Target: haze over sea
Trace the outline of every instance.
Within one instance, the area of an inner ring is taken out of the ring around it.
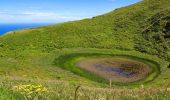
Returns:
[[[11,23],[13,24],[0,24],[0,36],[1,36],[6,33],[12,31],[23,29],[28,28],[33,28],[43,26],[51,25],[53,23],[20,23],[22,24],[16,23],[17,24]]]

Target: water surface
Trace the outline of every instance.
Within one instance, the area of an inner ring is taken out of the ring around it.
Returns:
[[[20,24],[16,23],[18,24],[0,24],[0,36],[1,36],[6,33],[10,31],[13,31],[27,28],[33,28],[37,27],[50,25],[54,23],[24,23]]]

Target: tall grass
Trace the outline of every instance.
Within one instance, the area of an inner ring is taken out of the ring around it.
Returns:
[[[142,86],[138,86],[140,87],[134,89],[120,88],[98,88],[88,87],[83,85],[73,84],[69,84],[66,82],[56,81],[50,82],[46,81],[46,82],[39,80],[40,81],[35,80],[30,82],[27,80],[20,80],[20,82],[16,82],[15,80],[11,80],[7,79],[3,81],[1,81],[0,88],[0,96],[1,100],[45,100],[114,100],[123,100],[121,99],[130,100],[128,99],[135,100],[168,100],[170,97],[170,91],[165,92],[166,86],[163,87],[165,88],[147,88]],[[48,92],[41,94],[35,95],[31,95],[26,98],[25,95],[19,92],[13,90],[13,86],[15,86],[19,84],[41,84],[44,86],[48,88]],[[76,87],[78,86],[79,88]]]

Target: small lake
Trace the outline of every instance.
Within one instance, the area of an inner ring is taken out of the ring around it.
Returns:
[[[6,33],[10,31],[19,30],[27,28],[31,28],[43,26],[46,26],[54,24],[55,23],[24,23],[20,24],[16,23],[18,24],[0,24],[0,36],[1,36]]]
[[[92,59],[88,59],[79,61],[79,62],[75,65],[81,69],[86,71],[87,72],[94,73],[94,74],[103,78],[107,80],[114,80],[112,81],[117,82],[124,83],[137,81],[143,79],[148,76],[151,71],[152,71],[152,67],[151,69],[150,66],[141,62],[129,59],[117,58],[94,58]]]

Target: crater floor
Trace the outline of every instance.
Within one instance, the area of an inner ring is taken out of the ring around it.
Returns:
[[[138,61],[122,58],[91,58],[93,59],[88,59],[82,60],[76,63],[76,66],[80,68],[81,69],[99,76],[103,78],[108,80],[112,80],[114,82],[118,82],[125,83],[137,81],[142,79],[148,76],[148,75],[152,70],[152,68],[148,65]]]

